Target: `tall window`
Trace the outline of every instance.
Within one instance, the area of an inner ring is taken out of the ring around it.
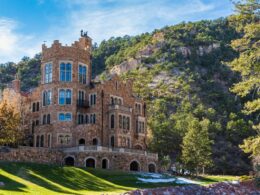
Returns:
[[[45,64],[44,71],[44,83],[48,83],[52,82],[52,64]]]
[[[52,94],[50,90],[48,91],[44,91],[43,94],[43,106],[46,106],[51,104],[52,96]]]
[[[85,65],[79,65],[78,70],[78,79],[80,83],[86,84],[87,73],[87,69]]]
[[[89,103],[90,101],[90,106],[92,106],[96,104],[96,94],[90,94],[90,98]]]
[[[78,103],[77,101],[78,105],[83,106],[84,104],[85,95],[83,94],[85,94],[84,91],[79,91],[78,94],[78,101],[77,99]]]
[[[50,114],[48,114],[47,117],[47,124],[50,124],[51,118]]]
[[[119,128],[124,130],[125,131],[131,130],[130,129],[130,117],[129,116],[119,115]]]
[[[71,104],[72,94],[71,90],[70,89],[64,90],[66,89],[60,89],[59,92],[59,103],[60,105]]]
[[[92,124],[95,124],[96,122],[96,114],[90,114],[90,118],[89,116],[90,121],[88,121]]]
[[[111,116],[111,117],[110,121],[111,119],[110,123],[111,127],[110,125],[111,129],[114,129],[115,125],[115,117],[113,113]]]
[[[66,63],[65,65],[65,63],[61,63],[60,66],[60,81],[69,82],[73,81],[72,80],[72,65],[70,63]]]

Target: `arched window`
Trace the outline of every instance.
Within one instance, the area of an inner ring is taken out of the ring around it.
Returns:
[[[120,98],[118,101],[119,106],[120,105],[122,105],[122,100]]]
[[[79,141],[79,145],[85,145],[85,139],[81,138]]]
[[[45,74],[44,77],[44,83],[48,83],[52,82],[52,64],[45,64],[44,73]]]
[[[47,117],[47,124],[50,124],[51,118],[50,114],[48,114]]]
[[[114,99],[115,98],[111,97],[111,105],[114,105]]]
[[[60,105],[64,105],[65,103],[65,90],[64,89],[60,89],[59,92],[59,103]]]
[[[72,94],[70,89],[67,89],[66,92],[66,104],[71,104],[71,98]]]
[[[66,63],[61,63],[60,66],[60,81],[69,82],[73,79],[71,77],[72,65],[70,63],[64,64]]]
[[[47,143],[48,141],[47,145],[48,143],[48,147],[51,147],[51,134],[48,134],[48,138]]]
[[[111,122],[111,129],[114,129],[115,125],[115,117],[113,113],[111,116],[110,124]]]

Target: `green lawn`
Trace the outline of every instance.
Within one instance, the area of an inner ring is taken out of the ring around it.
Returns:
[[[129,191],[138,188],[147,188],[177,185],[174,182],[170,183],[142,183],[137,180],[138,175],[119,171],[113,171],[97,169],[91,169],[71,167],[63,167],[48,165],[44,165],[28,163],[18,163],[0,162],[0,182],[4,182],[5,186],[0,188],[0,194],[8,194],[12,195],[19,194],[39,194],[43,195],[62,194],[117,194],[121,192]],[[225,180],[234,180],[235,177],[228,177],[208,176],[199,180],[204,184],[212,183]]]

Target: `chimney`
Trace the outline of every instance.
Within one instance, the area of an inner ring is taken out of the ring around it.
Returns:
[[[12,87],[15,91],[15,92],[19,93],[20,91],[20,81],[18,75],[16,73],[15,77],[15,80],[12,81]]]

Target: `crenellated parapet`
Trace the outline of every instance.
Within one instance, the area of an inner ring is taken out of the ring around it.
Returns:
[[[81,37],[80,39],[69,46],[65,45],[65,46],[61,44],[58,40],[55,40],[51,46],[51,47],[48,48],[44,43],[42,46],[42,62],[44,63],[56,58],[70,60],[78,60],[89,61],[90,59],[92,45],[91,40],[89,37]]]

